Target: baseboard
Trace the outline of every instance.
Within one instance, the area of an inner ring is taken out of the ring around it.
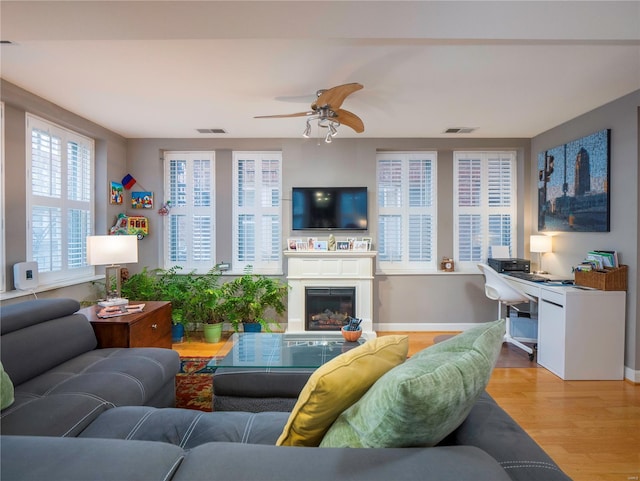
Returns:
[[[631,382],[636,384],[640,384],[640,370],[634,370],[630,368],[625,366],[625,373],[624,375],[625,379]]]
[[[404,331],[427,332],[458,332],[467,330],[478,326],[478,323],[462,323],[458,324],[450,323],[374,323],[374,331]]]

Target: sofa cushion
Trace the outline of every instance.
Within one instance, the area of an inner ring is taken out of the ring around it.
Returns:
[[[252,445],[233,443],[216,443],[202,445],[190,450],[172,481],[217,480],[272,481],[327,480],[356,481],[434,481],[457,480],[492,481],[512,481],[508,474],[493,458],[477,448],[466,446],[423,448],[381,449],[311,449],[303,447]]]
[[[0,415],[1,431],[3,435],[58,436],[76,436],[101,414],[112,407],[113,405],[92,395],[80,393],[71,393],[55,394],[43,397],[34,396],[17,392],[15,401],[12,406],[2,411]]]
[[[77,312],[80,308],[80,303],[76,300],[68,298],[56,298],[52,299],[34,299],[7,305],[0,306],[0,319],[2,319],[0,326],[0,334],[2,335],[50,320],[71,315]]]
[[[318,446],[326,431],[335,420],[338,415],[362,396],[380,376],[406,360],[408,349],[408,336],[383,336],[366,342],[362,345],[338,356],[317,369],[311,376],[302,390],[285,427],[276,445],[291,446]]]
[[[505,320],[498,320],[475,327],[448,340],[434,345],[417,353],[406,362],[383,375],[361,399],[341,414],[325,435],[321,447],[387,447],[432,446],[438,443],[463,422],[478,398],[484,391],[500,351],[505,330]]]
[[[158,409],[146,406],[128,406],[111,409],[101,415],[81,433],[79,437],[94,438],[108,438],[167,442],[188,449],[209,442],[227,442],[274,445],[286,422],[289,413],[279,412],[264,412],[260,413],[238,412],[205,412],[187,409],[168,408]]]
[[[175,376],[179,370],[179,356],[176,351],[158,348],[109,348],[90,351],[52,368],[43,374],[16,387],[16,392],[35,397],[49,396],[53,394],[82,393],[90,395],[116,406],[127,405],[145,405],[167,383],[174,383]]]
[[[14,387],[12,382],[9,376],[4,370],[2,363],[0,361],[0,411],[11,405],[14,401]]]
[[[95,349],[97,342],[93,329],[87,318],[81,314],[73,314],[62,317],[53,318],[4,334],[0,337],[0,355],[5,369],[16,386],[21,384],[46,372],[52,367]]]
[[[64,480],[141,481],[170,481],[183,460],[185,453],[181,448],[166,443],[137,441],[133,442],[105,439],[56,438],[41,436],[3,436],[1,453],[2,481],[25,480]]]

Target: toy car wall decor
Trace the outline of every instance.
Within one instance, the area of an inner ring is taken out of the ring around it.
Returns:
[[[115,224],[110,230],[110,235],[136,235],[139,240],[141,240],[149,234],[149,227],[148,218],[141,216],[128,216],[124,214],[119,214]]]

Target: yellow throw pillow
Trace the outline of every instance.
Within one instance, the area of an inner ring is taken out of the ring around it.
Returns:
[[[342,412],[361,398],[379,377],[406,360],[408,351],[408,336],[390,335],[370,340],[360,346],[340,355],[317,369],[310,377],[303,389],[276,444],[280,446],[300,446],[317,447],[327,431]]]

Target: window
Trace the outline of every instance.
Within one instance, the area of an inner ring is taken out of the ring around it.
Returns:
[[[164,157],[165,199],[170,201],[170,209],[164,223],[165,240],[164,261],[164,269],[176,266],[182,267],[182,272],[207,273],[215,264],[215,152],[166,152]]]
[[[454,246],[455,258],[460,268],[476,269],[477,262],[485,262],[489,255],[489,246],[508,246],[511,252],[516,252],[516,152],[454,152]]]
[[[93,140],[31,115],[27,115],[27,184],[30,188],[27,197],[27,260],[38,262],[39,279],[43,285],[94,273],[94,267],[88,265],[86,259],[86,237],[93,233],[94,204],[93,200],[94,182],[94,144]]]
[[[282,270],[281,218],[282,214],[281,204],[282,162],[282,152],[233,152],[233,267],[235,271],[240,271],[251,265],[254,272],[265,274],[280,274]]]
[[[390,273],[424,272],[436,269],[436,228],[437,224],[436,181],[436,164],[437,154],[433,152],[390,152],[377,154],[378,235],[378,265],[381,272]]]

